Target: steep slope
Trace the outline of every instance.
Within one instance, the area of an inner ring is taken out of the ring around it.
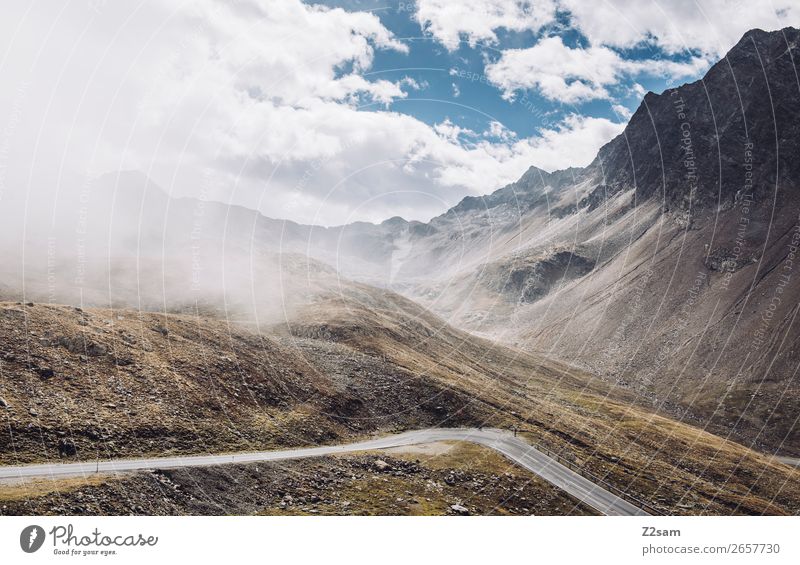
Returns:
[[[507,188],[481,200],[486,204],[480,216],[497,244],[476,246],[486,259],[447,270],[441,279],[402,289],[460,327],[577,364],[633,390],[642,401],[763,447],[798,452],[800,444],[796,407],[800,402],[797,311],[800,282],[795,272],[800,230],[800,170],[796,156],[800,153],[800,84],[796,67],[800,34],[795,28],[770,33],[753,29],[701,80],[657,95],[649,92],[622,134],[605,146],[586,169],[541,176],[544,195]],[[510,204],[511,193],[527,196],[526,205]],[[450,211],[451,215],[477,208],[471,201]],[[466,246],[470,235],[451,234]],[[478,224],[476,215],[460,224]]]
[[[696,428],[637,407],[636,395],[567,365],[498,345],[455,329],[414,303],[389,292],[372,291],[355,297],[335,294],[299,311],[297,318],[289,323],[287,330],[302,340],[323,338],[371,356],[376,356],[472,398],[475,406],[485,407],[491,416],[486,425],[518,427],[534,445],[556,454],[593,477],[621,488],[630,496],[675,513],[751,512],[739,507],[740,501],[746,506],[755,503],[749,498],[783,473],[754,452]],[[441,425],[450,425],[451,414],[443,412]],[[782,492],[778,497],[791,497],[790,491],[771,483]],[[751,472],[760,478],[751,483]],[[726,481],[727,487],[713,486]]]
[[[0,372],[8,431],[2,451],[8,463],[103,450],[107,455],[201,451],[315,443],[377,431],[432,424],[522,426],[534,442],[661,509],[714,512],[798,512],[797,475],[726,437],[761,448],[800,454],[797,320],[800,286],[795,272],[800,236],[797,155],[800,86],[795,69],[799,31],[789,28],[771,33],[753,30],[699,82],[645,98],[622,135],[608,143],[589,167],[549,173],[533,167],[519,181],[483,198],[470,198],[426,225],[394,218],[382,223],[319,228],[266,218],[253,211],[200,200],[170,198],[141,175],[127,174],[98,183],[88,199],[73,194],[44,233],[17,228],[13,208],[0,210],[6,255],[0,279],[3,297],[51,304],[4,304],[0,321],[6,346]],[[718,437],[665,416],[666,412],[713,430]],[[351,280],[394,288],[423,304]],[[56,303],[108,307],[79,311]],[[474,337],[483,333],[518,350]],[[46,220],[53,211],[33,206]]]
[[[601,149],[596,160],[583,173],[602,180],[602,190],[608,195],[635,187],[638,201],[653,197],[662,201],[668,210],[728,208],[739,198],[750,192],[758,202],[773,199],[778,188],[784,194],[791,193],[800,181],[800,165],[795,157],[800,149],[800,137],[797,57],[800,32],[793,27],[769,33],[758,29],[747,32],[722,60],[715,64],[700,81],[665,91],[661,96],[649,92],[631,119],[623,134]]]
[[[0,369],[0,414],[5,428],[0,437],[0,458],[4,464],[77,456],[84,459],[156,454],[245,450],[260,447],[318,444],[379,430],[436,425],[449,412],[455,425],[481,423],[488,415],[467,396],[373,356],[362,355],[327,341],[310,342],[306,348],[298,348],[296,341],[258,331],[250,324],[243,326],[198,314],[164,315],[126,310],[81,309],[39,304],[0,303],[0,332],[4,345]]]
[[[662,512],[727,514],[738,513],[796,514],[800,509],[800,474],[786,465],[702,431],[631,406],[629,396],[578,370],[486,342],[452,328],[401,296],[364,287],[320,299],[281,327],[259,331],[203,317],[145,314],[128,311],[84,310],[57,306],[4,304],[1,330],[7,347],[0,374],[6,432],[1,451],[5,464],[37,460],[258,449],[273,446],[327,443],[374,432],[442,425],[518,427],[528,440],[598,482],[612,486]]]

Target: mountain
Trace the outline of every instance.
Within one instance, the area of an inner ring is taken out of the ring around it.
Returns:
[[[798,303],[800,288],[796,255],[800,240],[798,188],[800,181],[800,83],[795,65],[800,34],[796,28],[770,32],[752,30],[700,80],[659,94],[648,93],[623,132],[602,148],[589,167],[548,174],[532,168],[520,181],[481,199],[467,199],[430,224],[450,240],[434,235],[416,243],[412,266],[439,262],[441,278],[402,289],[459,327],[575,364],[637,392],[643,402],[755,444],[794,450],[800,449],[800,432],[796,425],[796,406],[800,405]],[[400,269],[414,280],[414,269]]]
[[[701,80],[658,94],[648,93],[622,135],[603,147],[585,174],[601,180],[604,194],[614,194],[635,187],[637,201],[655,198],[662,201],[666,209],[686,212],[729,207],[750,192],[757,201],[772,199],[778,187],[788,194],[800,183],[800,165],[794,157],[800,149],[798,122],[798,74],[794,58],[798,47],[798,29],[787,28],[772,33],[756,30],[748,31],[722,60],[715,64]]]
[[[40,232],[17,229],[12,208],[0,210],[5,247],[0,289],[5,299],[202,313],[264,324],[286,323],[333,291],[360,297],[359,284],[394,290],[415,301],[456,328],[580,368],[626,390],[632,403],[703,426],[759,448],[800,454],[796,407],[800,404],[798,307],[800,291],[796,254],[800,243],[798,137],[800,133],[800,82],[796,68],[800,31],[787,28],[773,32],[752,30],[700,80],[659,94],[648,93],[622,133],[603,147],[590,165],[550,173],[532,166],[518,181],[482,197],[469,197],[426,224],[393,218],[377,225],[362,222],[326,228],[269,218],[245,208],[187,198],[171,198],[141,174],[121,173],[98,179],[90,188],[90,199],[74,194],[63,197],[57,221]]]
[[[223,453],[342,442],[372,434],[439,426],[515,427],[531,442],[605,485],[610,485],[659,512],[674,514],[796,514],[800,509],[800,476],[790,467],[743,446],[635,406],[631,393],[611,386],[578,369],[492,343],[455,329],[397,293],[356,284],[343,291],[322,295],[275,326],[260,326],[197,314],[170,314],[38,304],[0,303],[0,335],[3,341],[0,408],[8,432],[0,435],[0,458],[5,465],[56,459],[104,459],[190,453]],[[133,484],[127,497],[146,507],[153,495]],[[355,471],[362,489],[371,482],[374,465]],[[52,487],[71,495],[75,484],[55,482]],[[309,498],[319,492],[314,481],[302,494]],[[52,512],[66,502],[57,497],[47,505]],[[109,512],[109,501],[100,496],[100,512]],[[98,502],[88,493],[79,503]],[[96,482],[116,481],[116,477],[98,477]],[[427,492],[423,487],[414,494],[424,499]]]
[[[361,222],[325,228],[270,218],[243,207],[169,195],[139,172],[113,173],[34,202],[4,201],[0,216],[4,263],[0,268],[0,394],[8,433],[0,436],[3,465],[63,457],[110,457],[239,451],[334,442],[432,425],[513,427],[532,443],[594,478],[663,513],[796,514],[800,508],[800,477],[770,453],[800,454],[800,432],[797,428],[800,288],[800,208],[798,154],[800,83],[795,68],[800,32],[790,27],[777,32],[751,31],[700,81],[646,97],[622,133],[602,148],[591,165],[550,173],[532,166],[519,180],[484,197],[469,197],[427,224],[392,217],[379,225]]]

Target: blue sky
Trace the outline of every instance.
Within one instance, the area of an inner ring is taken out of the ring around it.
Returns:
[[[548,171],[591,163],[599,148],[619,133],[647,90],[655,91],[698,78],[752,27],[773,30],[800,23],[800,3],[795,0],[441,0],[307,3],[299,0],[154,0],[144,3],[110,2],[70,2],[53,11],[48,2],[10,3],[0,23],[0,108],[11,109],[2,180],[22,193],[120,170],[140,170],[171,195],[206,198],[254,208],[271,217],[327,226],[360,220],[379,222],[395,215],[426,221],[469,195],[487,194],[517,179],[533,164]]]
[[[409,53],[383,50],[376,51],[372,66],[363,75],[372,79],[382,78],[396,82],[411,77],[421,88],[406,88],[407,97],[393,102],[384,108],[411,115],[432,126],[447,120],[463,128],[478,132],[488,131],[492,120],[501,123],[520,138],[535,136],[539,130],[560,122],[569,114],[591,115],[617,122],[627,122],[628,112],[636,111],[645,91],[661,92],[667,88],[701,77],[708,65],[702,65],[694,72],[676,77],[661,74],[628,76],[612,86],[613,99],[564,102],[543,97],[534,89],[519,90],[514,99],[503,98],[501,89],[486,77],[486,64],[499,60],[506,49],[524,49],[535,45],[543,37],[558,36],[568,48],[579,49],[590,44],[586,36],[570,25],[569,13],[558,13],[556,21],[540,30],[510,31],[502,29],[497,30],[497,41],[472,43],[464,36],[456,50],[449,50],[423,29],[415,14],[413,2],[355,1],[324,2],[320,4],[352,10],[368,11],[380,18],[382,24],[409,47]],[[678,52],[669,53],[655,43],[644,43],[635,47],[615,49],[626,60],[641,61],[659,59],[685,63],[702,56],[702,52],[690,46]],[[365,103],[363,109],[372,111],[381,107],[380,103]]]

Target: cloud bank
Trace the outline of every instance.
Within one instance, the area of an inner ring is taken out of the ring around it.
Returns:
[[[747,17],[728,13],[731,2],[711,1],[660,3],[609,1],[596,11],[571,0],[451,2],[420,0],[409,15],[448,52],[481,42],[500,46],[502,31],[543,33],[530,47],[506,48],[486,63],[486,80],[509,101],[530,90],[547,100],[572,104],[607,99],[619,119],[582,115],[571,109],[529,137],[518,136],[491,115],[485,132],[446,120],[432,123],[396,110],[396,103],[426,90],[427,84],[410,76],[369,74],[379,53],[408,57],[411,43],[395,36],[376,14],[306,4],[296,0],[246,0],[232,3],[207,0],[180,4],[163,0],[144,3],[65,3],[57,8],[37,3],[11,3],[0,23],[0,128],[0,199],[58,209],[58,187],[109,171],[138,169],[174,195],[198,196],[253,207],[270,216],[328,225],[360,220],[378,221],[396,215],[425,221],[469,194],[485,194],[515,179],[532,164],[548,170],[588,164],[600,146],[622,130],[621,120],[630,112],[614,95],[620,82],[645,75],[688,77],[701,73],[710,56],[726,50],[744,29],[756,25],[773,28],[797,19],[798,6],[785,0],[748,3]],[[691,50],[683,59],[631,60],[619,49],[651,44],[668,53]],[[583,47],[568,44],[557,34],[567,19],[590,43]],[[464,100],[459,85],[447,79],[454,114],[460,111],[454,99]],[[42,198],[43,186],[56,189],[54,198]]]

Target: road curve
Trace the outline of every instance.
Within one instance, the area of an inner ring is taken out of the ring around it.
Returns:
[[[532,472],[601,513],[607,515],[642,516],[648,513],[578,474],[508,432],[496,429],[452,428],[432,428],[412,431],[349,444],[274,451],[249,452],[224,455],[208,455],[91,461],[64,464],[60,463],[0,467],[0,480],[48,477],[87,476],[97,472],[118,473],[149,469],[161,469],[295,459],[380,449],[441,441],[466,441],[482,445],[497,451],[520,466]]]

